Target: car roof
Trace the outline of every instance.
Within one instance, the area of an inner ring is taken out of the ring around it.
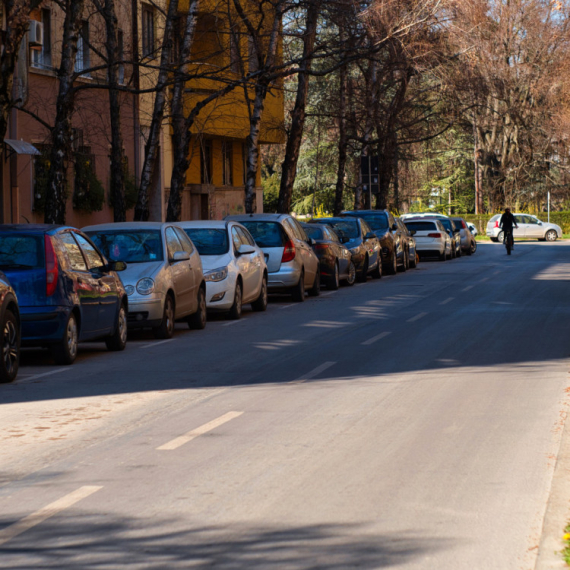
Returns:
[[[249,221],[272,221],[277,222],[286,217],[292,217],[288,214],[270,213],[261,213],[257,214],[251,214],[229,215],[224,218],[225,221],[236,221],[240,222]]]
[[[179,227],[188,229],[193,228],[220,229],[226,229],[228,225],[229,221],[219,220],[195,220],[193,221],[185,221],[176,223]],[[235,224],[242,225],[235,221],[230,222]]]
[[[82,231],[121,230],[153,229],[160,229],[165,226],[170,225],[177,225],[177,222],[155,222],[150,221],[146,222],[121,222],[102,224],[93,225],[82,228]]]
[[[44,233],[66,228],[73,229],[77,229],[70,226],[61,225],[53,224],[0,224],[0,232],[14,232],[37,233]]]
[[[328,222],[346,222],[346,218],[340,217],[330,217],[326,218],[319,218],[311,220],[311,223],[328,224],[330,223]]]
[[[390,213],[386,210],[349,210],[347,211],[342,211],[341,214],[342,215],[358,216],[360,214],[370,214],[386,216]]]

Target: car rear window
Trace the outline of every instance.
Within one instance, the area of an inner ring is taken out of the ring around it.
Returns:
[[[430,231],[438,229],[434,222],[420,221],[406,221],[405,224],[409,230],[414,231]]]
[[[318,227],[319,226],[306,224],[302,226],[306,233],[309,238],[320,240],[323,239],[324,229],[325,228],[320,228]]]
[[[451,230],[453,229],[452,226],[451,221],[448,219],[441,219],[439,220],[442,224],[447,230]]]
[[[241,221],[240,223],[246,227],[254,239],[257,245],[262,248],[283,247],[287,239],[285,232],[277,222],[251,221]]]
[[[141,263],[159,261],[163,261],[164,257],[161,235],[159,230],[130,230],[128,231],[100,231],[86,232],[108,260],[117,261],[124,261],[128,263]]]
[[[43,236],[0,234],[0,269],[33,269],[43,267],[44,263],[44,243]]]
[[[467,226],[466,225],[463,219],[453,219],[454,223],[458,229],[463,229]]]
[[[184,228],[184,230],[196,247],[200,255],[222,255],[229,252],[229,240],[227,232],[225,229],[208,228]]]
[[[498,220],[501,216],[501,214],[496,214],[498,215],[495,215],[491,218],[490,218],[489,222],[494,222]]]

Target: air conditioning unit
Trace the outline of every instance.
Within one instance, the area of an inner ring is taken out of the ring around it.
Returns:
[[[35,20],[31,20],[28,33],[29,45],[33,47],[36,46],[42,46],[43,44],[44,33],[43,32],[43,23]]]

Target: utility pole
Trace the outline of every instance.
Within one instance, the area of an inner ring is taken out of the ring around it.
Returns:
[[[475,112],[473,114],[473,124],[474,146],[474,156],[475,178],[475,214],[478,215],[479,213],[480,192],[480,188],[479,181],[480,183],[479,171],[478,158],[477,147],[478,147],[476,123]]]

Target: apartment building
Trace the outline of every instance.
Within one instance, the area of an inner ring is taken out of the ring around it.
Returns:
[[[4,223],[42,222],[50,137],[49,125],[53,124],[58,87],[57,70],[60,63],[61,37],[64,15],[55,2],[47,2],[33,13],[29,32],[23,44],[14,86],[24,108],[13,110],[5,143],[4,164],[0,174],[3,184],[0,217]],[[103,63],[98,54],[104,52],[104,22],[94,10],[86,10],[77,56],[76,71],[80,73],[73,124],[73,156],[68,171],[67,223],[80,227],[89,224],[113,221],[110,194],[110,117],[107,91],[99,87],[107,81]],[[182,219],[215,219],[244,210],[244,152],[248,126],[248,110],[243,94],[237,90],[211,104],[200,114],[193,130],[190,167],[183,197]],[[144,149],[154,103],[153,87],[156,83],[167,1],[147,3],[137,0],[116,0],[119,29],[119,48],[126,62],[140,60],[140,65],[125,64],[120,71],[120,77],[125,87],[140,88],[142,93],[138,95],[125,91],[121,96],[121,115],[127,177],[127,218],[132,219],[138,179],[144,159]],[[232,60],[237,50],[231,46],[227,23],[217,6],[211,2],[202,4],[193,51],[196,60],[210,66],[216,65],[220,74],[232,74]],[[165,220],[172,171],[171,128],[166,117],[161,131],[159,163],[150,193],[150,213],[153,220]],[[268,100],[262,131],[261,144],[283,143],[283,98],[280,86],[275,85]],[[195,97],[213,89],[212,79],[197,78],[188,82],[187,95],[188,105],[192,105]],[[256,202],[258,211],[262,211],[263,197],[259,188]],[[247,40],[239,48],[247,60]]]

